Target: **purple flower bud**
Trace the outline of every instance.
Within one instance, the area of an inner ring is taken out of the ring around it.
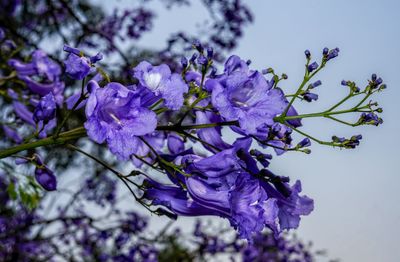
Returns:
[[[91,56],[90,58],[90,62],[93,64],[103,59],[103,57],[102,53],[98,53],[94,56]]]
[[[307,147],[311,146],[311,142],[309,138],[304,138],[302,141],[297,144],[297,147],[300,148]]]
[[[329,50],[326,46],[323,50],[323,55],[326,56],[328,54]]]
[[[371,78],[373,82],[374,81],[377,79],[377,75],[376,74],[372,74]]]
[[[282,126],[278,124],[280,123],[274,123],[272,127],[272,132],[275,134],[279,133],[282,127],[280,127]]]
[[[305,99],[308,102],[312,102],[314,100],[315,102],[318,98],[318,95],[313,93],[311,93],[307,91],[307,92],[303,94],[304,101]]]
[[[327,61],[328,61],[338,56],[340,50],[338,49],[340,48],[336,48],[331,50],[330,50],[327,56]]]
[[[377,115],[372,112],[371,112],[367,114],[363,112],[358,122],[360,124],[374,125],[377,126],[383,123],[383,120],[377,116]]]
[[[18,158],[15,160],[15,164],[18,165],[24,164],[28,163],[29,160],[25,158]]]
[[[49,191],[53,191],[57,189],[57,181],[55,176],[53,172],[45,166],[43,167],[37,167],[35,170],[35,178],[38,183],[46,190]]]
[[[341,85],[346,86],[348,86],[348,81],[344,80],[342,80],[341,83]]]
[[[360,144],[360,139],[361,141],[362,137],[361,135],[355,135],[350,138],[350,140],[346,140],[344,143],[344,146],[347,148],[354,148]]]
[[[99,83],[94,80],[90,80],[87,85],[87,89],[89,93],[92,93],[99,88],[100,88],[98,84]]]
[[[211,66],[211,71],[209,75],[209,78],[214,78],[216,76],[217,72],[217,68],[213,66]]]
[[[382,84],[383,81],[382,78],[378,77],[380,78],[376,79],[375,83],[377,84],[375,85],[379,85]]]
[[[198,58],[197,60],[198,64],[203,65],[203,66],[207,65],[208,61],[208,60],[202,53]]]
[[[305,50],[305,52],[304,53],[307,59],[310,59],[311,55],[310,51],[309,50]]]
[[[40,121],[42,121],[46,123],[55,117],[56,109],[56,102],[53,94],[49,93],[40,100],[33,113],[33,118],[36,123]]]
[[[14,41],[13,41],[9,39],[7,39],[7,41],[6,39],[2,45],[1,44],[1,49],[6,52],[9,52],[15,49],[16,49],[17,46]]]
[[[193,42],[193,46],[198,52],[202,53],[204,50],[203,46],[202,45],[199,40],[195,40],[194,44]]]
[[[318,66],[319,66],[317,62],[314,62],[309,65],[308,66],[308,72],[310,72],[310,73],[318,68]]]
[[[210,61],[213,57],[214,51],[212,47],[207,47],[207,57]]]
[[[63,50],[63,51],[74,54],[78,56],[80,56],[82,54],[80,50],[76,48],[71,47],[67,45],[64,45]]]
[[[4,135],[8,138],[19,144],[23,142],[23,140],[16,130],[6,125],[2,125],[2,128],[4,132]]]
[[[195,60],[196,60],[198,56],[197,53],[194,53],[190,59],[189,61],[191,64],[195,64]]]
[[[321,80],[319,80],[315,82],[311,85],[313,89],[314,88],[315,88],[321,85],[322,84]]]
[[[264,167],[268,167],[270,163],[269,159],[270,160],[272,159],[272,155],[270,154],[265,154],[256,149],[252,149],[250,153],[256,157],[257,161],[259,161]]]
[[[181,60],[181,64],[183,68],[187,68],[188,64],[188,61],[186,57],[182,57]]]

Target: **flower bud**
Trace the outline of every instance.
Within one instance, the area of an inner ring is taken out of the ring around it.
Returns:
[[[311,54],[309,50],[305,50],[304,53],[307,59],[310,59],[311,58]]]
[[[311,63],[309,66],[308,64],[307,70],[308,68],[308,72],[310,72],[310,73],[317,69],[319,65],[318,64],[317,62],[315,62]]]

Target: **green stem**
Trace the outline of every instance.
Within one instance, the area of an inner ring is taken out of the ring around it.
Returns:
[[[70,140],[72,140],[86,136],[86,131],[83,126],[75,129],[61,133],[36,141],[29,143],[19,145],[11,148],[5,149],[0,151],[0,159],[10,156],[19,152],[44,146],[55,145],[60,145],[64,144]],[[155,129],[166,131],[180,131],[190,129],[198,129],[214,127],[220,126],[224,126],[237,125],[237,121],[229,121],[225,122],[206,124],[195,125],[175,126],[177,125],[171,126],[159,126]]]
[[[107,163],[104,161],[98,158],[75,146],[71,144],[67,144],[66,147],[70,149],[78,152],[93,160],[112,172],[113,173],[121,179],[127,179],[127,176],[116,170]],[[130,180],[128,181],[136,186],[136,187],[141,188],[141,186],[134,182]]]
[[[285,121],[289,120],[305,118],[318,117],[328,117],[332,115],[342,114],[346,113],[359,112],[359,110],[364,108],[366,107],[359,107],[357,108],[353,108],[345,110],[341,110],[332,112],[327,111],[315,113],[304,114],[293,116],[286,116],[282,119]],[[281,118],[280,117],[276,117],[275,120],[281,120]]]
[[[180,119],[178,122],[178,125],[181,125],[185,118],[196,105],[201,101],[207,97],[207,96],[202,95],[204,94],[199,94],[198,98],[192,103],[184,114]]]
[[[292,127],[291,127],[294,131],[306,137],[307,137],[312,140],[322,145],[326,145],[333,146],[335,145],[331,142],[328,142],[320,140],[296,128]]]
[[[0,151],[0,159],[2,159],[23,151],[36,148],[39,147],[53,145],[61,145],[71,140],[77,139],[86,136],[86,132],[84,128],[82,127],[83,128],[78,128],[67,132],[61,133],[60,133],[58,137],[53,136],[29,143],[23,144],[10,148],[5,149]]]
[[[228,121],[226,122],[212,123],[208,124],[190,125],[185,125],[181,126],[177,125],[165,126],[159,126],[155,129],[157,130],[168,131],[178,131],[190,129],[201,129],[213,127],[224,126],[237,126],[239,122],[235,121]]]
[[[324,68],[325,64],[326,63],[322,62],[321,66],[310,75],[308,73],[307,64],[306,67],[306,72],[304,76],[303,80],[296,92],[292,97],[289,103],[284,111],[280,117],[281,118],[282,118],[286,117],[287,113],[291,106],[294,102],[296,98],[300,95],[303,89],[303,88],[308,82],[314,76],[323,68]]]
[[[355,127],[360,125],[356,123],[353,123],[355,124],[347,122],[337,118],[330,116],[325,116],[328,118],[337,122],[350,126]]]
[[[336,104],[327,110],[327,112],[330,112],[338,107],[354,95],[351,94],[353,93],[349,93],[349,94]]]
[[[67,114],[63,119],[59,126],[58,126],[54,135],[56,137],[58,136],[66,122],[69,118],[71,116],[72,112],[74,112],[81,102],[86,99],[86,94],[84,93],[85,81],[85,77],[82,81],[81,92],[80,96],[76,103],[75,103],[71,109],[72,110],[69,110]]]

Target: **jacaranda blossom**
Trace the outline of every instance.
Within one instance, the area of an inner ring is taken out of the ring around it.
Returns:
[[[19,60],[15,59],[10,59],[8,64],[16,69],[19,78],[25,82],[27,86],[32,92],[41,96],[44,96],[51,92],[52,92],[55,97],[57,104],[61,105],[63,101],[64,82],[60,81],[61,69],[59,65],[55,62],[49,58],[45,52],[41,50],[37,50],[32,53],[32,59],[30,63],[24,63]]]
[[[33,118],[35,122],[44,121],[42,122],[46,123],[55,117],[56,111],[56,102],[54,97],[52,93],[49,93],[40,100],[35,109],[33,113]]]
[[[154,66],[147,62],[143,61],[136,66],[133,71],[133,75],[139,80],[140,85],[147,88],[153,92],[157,96],[159,96],[164,99],[166,106],[172,110],[177,110],[181,108],[183,104],[184,99],[183,94],[188,93],[188,87],[182,79],[180,75],[175,73],[171,73],[169,66],[164,64],[158,66]]]
[[[68,52],[69,54],[67,58],[64,63],[66,67],[66,72],[70,77],[74,79],[81,80],[87,76],[89,74],[93,64],[102,59],[103,57],[101,53],[99,53],[96,55],[91,57],[87,57],[83,55],[83,53],[79,50],[65,45],[64,47],[64,51]]]
[[[201,157],[190,153],[176,158],[175,163],[185,166],[184,171],[191,176],[185,177],[175,174],[176,179],[170,179],[177,185],[173,186],[161,185],[153,181],[148,183],[145,198],[153,200],[153,204],[163,205],[179,215],[217,215],[228,219],[232,226],[236,228],[242,238],[251,239],[253,234],[262,231],[266,226],[277,234],[284,229],[297,228],[300,216],[309,214],[313,208],[313,201],[305,196],[299,196],[301,189],[300,182],[296,182],[293,187],[289,187],[287,179],[276,176],[269,172],[261,172],[258,168],[256,162],[248,152],[251,144],[251,139],[237,139],[232,148],[224,150],[208,157]],[[182,188],[183,183],[186,189]],[[196,211],[195,206],[199,206]]]
[[[35,178],[38,183],[46,190],[49,191],[53,191],[57,189],[57,180],[52,170],[51,170],[45,165],[44,164],[40,157],[41,156],[36,155],[35,160],[37,166],[35,170]]]
[[[46,167],[42,168],[36,168],[35,173],[35,178],[38,183],[46,190],[49,191],[53,191],[57,189],[57,183],[56,178],[52,171]]]
[[[223,74],[214,79],[211,79],[206,82],[206,86],[212,90],[212,104],[219,112],[223,118],[229,121],[238,120],[240,127],[245,133],[250,134],[255,133],[258,127],[264,124],[272,125],[274,117],[283,112],[286,106],[286,100],[281,90],[273,87],[273,81],[267,81],[261,73],[257,71],[253,71],[249,70],[246,63],[237,56],[231,56],[225,64],[225,69]]]
[[[104,88],[100,88],[94,80],[92,86],[98,86],[92,89],[86,105],[86,114],[87,120],[84,125],[90,138],[98,143],[102,143],[106,141],[111,152],[115,154],[120,159],[127,160],[137,150],[138,144],[142,141],[136,136],[142,136],[153,132],[157,125],[156,113],[142,106],[141,101],[140,94],[131,90],[120,84],[114,82],[107,84]]]

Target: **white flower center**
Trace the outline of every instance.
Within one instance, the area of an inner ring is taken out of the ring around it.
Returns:
[[[161,82],[162,76],[160,73],[149,73],[144,76],[144,79],[149,89],[152,89],[150,90],[155,91],[159,87]]]
[[[119,125],[121,126],[122,124],[120,120],[120,119],[117,118],[113,113],[109,113],[109,114],[114,121]]]

